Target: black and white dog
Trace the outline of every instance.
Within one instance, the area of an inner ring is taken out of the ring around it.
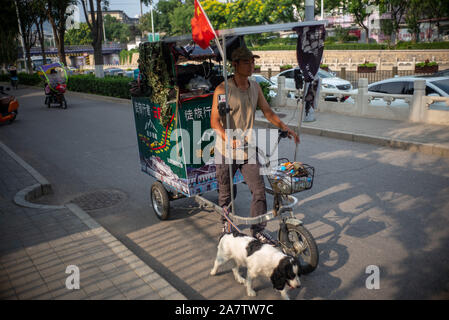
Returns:
[[[236,232],[223,235],[219,243],[216,259],[213,268],[209,274],[215,275],[219,266],[222,265],[231,259],[235,261],[236,265],[232,270],[236,281],[242,284],[246,284],[246,288],[248,296],[256,296],[256,292],[252,289],[252,282],[255,277],[264,275],[270,278],[274,288],[280,291],[281,295],[284,299],[289,300],[287,293],[288,287],[297,288],[300,286],[300,266],[294,258],[285,254],[279,249],[267,244],[263,244],[258,240],[252,237]],[[247,267],[247,275],[246,279],[239,274],[239,267]]]

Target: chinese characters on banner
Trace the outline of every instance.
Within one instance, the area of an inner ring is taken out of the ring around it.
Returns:
[[[184,111],[184,116],[187,121],[201,120],[206,119],[210,119],[211,111],[212,106],[198,106],[200,107],[195,107],[191,109],[185,110]]]

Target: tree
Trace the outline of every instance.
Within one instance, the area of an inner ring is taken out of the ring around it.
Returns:
[[[116,18],[109,15],[105,15],[104,18],[104,26],[106,35],[106,39],[109,41],[113,41],[123,43],[127,43],[131,34],[128,25],[125,24],[116,19]]]
[[[440,39],[440,19],[444,17],[448,17],[449,15],[449,2],[446,0],[423,0],[422,2],[423,8],[423,12],[425,12],[425,16],[430,19],[435,19],[435,23],[437,28],[437,31],[438,39]]]
[[[191,20],[194,15],[194,7],[193,3],[187,3],[182,6],[179,6],[174,9],[172,13],[169,14],[169,20],[171,28],[171,35],[179,35],[186,34],[191,32]]]
[[[367,12],[367,8],[375,3],[374,2],[373,0],[348,0],[348,6],[347,8],[348,12],[352,14],[357,24],[365,30],[366,35],[365,42],[368,43],[369,37],[369,30],[367,25],[365,25],[365,20],[370,16],[371,12]]]
[[[398,36],[400,25],[405,17],[404,18],[409,3],[408,1],[398,0],[378,0],[380,13],[388,13],[390,16],[389,23],[387,19],[387,21],[382,23],[381,27],[382,31],[389,31],[391,28],[391,42],[395,45]],[[383,30],[382,28],[383,23]]]
[[[211,23],[216,30],[223,29],[227,28],[227,20],[228,22],[227,16],[229,13],[227,10],[227,4],[220,2],[216,0],[206,0],[202,2],[203,8],[207,14]]]
[[[65,40],[65,44],[68,45],[88,45],[92,44],[92,35],[87,23],[80,23],[79,28],[73,28],[67,31],[66,33]]]
[[[94,0],[80,0],[82,4],[86,22],[88,26],[91,31],[92,37],[92,43],[94,50],[95,72],[95,76],[102,78],[104,77],[103,64],[104,64],[103,59],[102,50],[103,30],[102,28],[103,24],[102,9],[101,5],[102,1],[106,8],[110,4],[105,0],[95,0],[96,6],[95,9]]]
[[[37,38],[36,32],[33,27],[36,20],[36,13],[35,8],[32,4],[31,0],[16,0],[16,3],[20,19],[20,23],[24,48],[22,48],[24,51],[24,55],[27,66],[28,72],[32,74],[32,66],[31,55],[30,51],[32,46],[34,46]]]
[[[2,28],[0,28],[0,63],[5,64],[9,64],[14,63],[17,59],[17,52],[18,48],[16,39],[19,34],[17,19],[16,8],[14,0],[5,0],[2,5],[2,10],[0,10],[0,18],[2,22]]]
[[[55,38],[56,45],[58,49],[58,53],[59,61],[66,65],[66,59],[64,41],[66,29],[66,22],[69,16],[73,15],[73,11],[69,7],[72,5],[76,4],[76,0],[47,0],[47,16],[50,23],[52,27]]]
[[[177,0],[160,0],[157,4],[153,10],[153,23],[156,29],[160,32],[165,32],[171,35],[172,34],[170,20],[170,15],[177,7],[182,6],[181,1]],[[152,30],[151,13],[146,13],[140,18],[139,23],[139,28],[142,32],[146,31],[151,32]],[[146,5],[151,4],[151,1],[144,1],[142,2]]]
[[[47,19],[47,1],[45,0],[35,0],[32,5],[35,7],[36,13],[36,18],[35,23],[38,39],[40,43],[41,48],[41,52],[44,63],[44,65],[46,61],[45,46],[45,41],[43,24]]]
[[[412,41],[415,42],[419,41],[420,24],[418,22],[422,15],[423,5],[423,1],[421,0],[410,0],[410,2],[405,19],[406,22],[408,27],[408,31],[412,34]]]

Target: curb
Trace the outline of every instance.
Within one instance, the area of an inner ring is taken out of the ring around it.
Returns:
[[[300,132],[308,134],[349,141],[370,144],[415,152],[416,152],[443,157],[449,157],[449,148],[440,144],[424,143],[389,138],[362,134],[357,134],[345,131],[338,130],[322,129],[303,125]],[[276,127],[267,121],[261,120],[255,120],[255,124],[263,127],[276,128]],[[290,127],[297,129],[298,125],[290,125]]]
[[[153,290],[164,300],[186,300],[188,299],[145,263],[104,228],[93,219],[90,215],[75,204],[71,203],[60,206],[35,204],[30,201],[52,192],[51,185],[45,178],[4,144],[0,140],[0,147],[20,165],[36,179],[38,183],[25,188],[15,194],[14,201],[17,205],[28,208],[53,210],[58,209],[68,209],[80,219],[91,231],[121,259],[126,262],[131,269]]]
[[[58,209],[63,209],[65,206],[47,205],[43,205],[30,202],[39,198],[44,195],[52,194],[52,189],[51,185],[48,180],[27,163],[2,142],[0,140],[0,147],[12,158],[28,172],[38,183],[27,187],[17,192],[14,198],[14,202],[18,205],[23,207],[39,209],[47,209],[51,210]]]
[[[89,99],[105,101],[114,102],[125,104],[129,104],[130,107],[131,105],[131,99],[127,99],[115,97],[99,95],[100,94],[83,93],[85,92],[69,91],[69,90],[65,93],[69,95],[72,95],[83,98],[89,98]]]

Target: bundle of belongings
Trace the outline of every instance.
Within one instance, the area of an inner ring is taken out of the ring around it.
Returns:
[[[310,167],[300,162],[285,162],[278,165],[278,166],[272,169],[268,177],[273,189],[276,193],[287,194],[291,194],[311,188],[313,179],[313,173],[311,173],[309,169]]]

